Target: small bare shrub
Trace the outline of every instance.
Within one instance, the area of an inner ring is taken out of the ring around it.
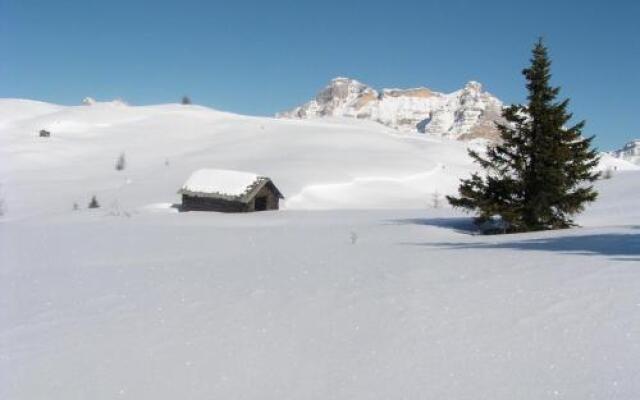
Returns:
[[[435,191],[431,196],[431,207],[437,209],[441,207],[442,205],[442,197],[438,191]]]
[[[125,169],[126,167],[126,158],[125,153],[121,153],[116,162],[115,168],[117,171],[121,171]]]
[[[357,243],[358,239],[358,235],[355,231],[351,231],[350,234],[350,241],[352,245],[355,245]]]

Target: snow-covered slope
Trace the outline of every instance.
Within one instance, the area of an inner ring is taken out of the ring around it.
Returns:
[[[385,89],[378,91],[353,79],[340,77],[332,80],[329,85],[320,92],[314,100],[292,110],[277,115],[282,118],[296,118],[303,119],[333,116],[342,116],[375,121],[396,129],[422,132],[437,136],[458,139],[466,139],[481,138],[494,139],[498,136],[493,122],[501,120],[502,102],[483,90],[481,84],[472,81],[467,83],[463,89],[447,94],[432,91],[426,88],[402,89]]]
[[[116,102],[67,107],[8,100],[1,104],[20,111],[19,118],[3,118],[0,128],[0,199],[8,206],[0,222],[0,399],[22,400],[111,399],[449,399],[535,400],[636,399],[640,389],[640,206],[640,172],[624,170],[596,183],[601,196],[578,220],[581,229],[498,236],[478,236],[469,232],[470,218],[436,203],[434,193],[448,193],[472,168],[463,142],[400,134],[377,123],[353,119],[299,121],[244,117],[195,106],[172,105],[132,107]],[[282,211],[232,215],[206,212],[180,213],[169,205],[179,200],[176,192],[192,172],[204,167],[250,171],[271,177],[288,198]],[[416,210],[308,210],[312,208],[367,208],[412,207]],[[95,193],[103,208],[89,210],[85,205]],[[126,169],[117,172],[115,165],[122,151],[126,156]],[[42,128],[52,131],[50,139],[37,137]]]
[[[192,105],[187,106],[175,104],[135,107],[118,102],[110,102],[74,107],[49,106],[44,112],[39,103],[30,118],[4,121],[0,130],[0,194],[6,201],[6,217],[68,211],[76,203],[83,207],[94,193],[105,206],[115,203],[131,211],[150,204],[179,202],[177,191],[193,171],[204,168],[251,171],[271,178],[285,196],[284,208],[423,208],[436,191],[442,194],[454,191],[459,178],[467,175],[472,167],[464,143],[415,135],[410,137],[376,123],[353,119],[328,119],[309,121],[246,117]],[[126,158],[126,170],[115,170],[116,160],[123,152]],[[40,128],[51,131],[51,138],[37,137]]]
[[[597,168],[599,171],[608,173],[617,171],[640,170],[640,165],[637,165],[623,158],[617,157],[609,153],[600,153],[600,161]]]
[[[640,166],[640,140],[634,140],[629,142],[622,148],[616,151],[609,153],[613,157],[621,159]]]
[[[448,210],[388,211],[286,211],[239,215],[151,212],[125,218],[110,216],[102,210],[71,212],[53,218],[0,222],[0,398],[13,400],[120,399],[311,399],[326,400],[451,399],[534,400],[635,399],[640,391],[640,240],[638,207],[630,200],[639,198],[638,176],[619,175],[604,183],[603,207],[586,213],[587,228],[565,231],[491,237],[467,235],[468,220]]]
[[[120,102],[88,102],[89,105],[66,107],[31,101],[2,99],[3,113],[0,122],[0,197],[6,218],[46,213],[66,212],[76,203],[83,207],[94,194],[102,204],[132,211],[157,203],[174,203],[179,201],[177,191],[193,171],[205,168],[251,171],[272,178],[285,196],[284,209],[423,208],[436,201],[443,205],[444,195],[455,193],[460,178],[468,176],[475,168],[466,153],[467,146],[482,147],[483,140],[464,142],[424,135],[407,135],[365,119],[329,117],[309,120],[299,120],[247,117],[198,106],[173,104],[137,107]],[[637,169],[635,164],[604,154],[600,170],[622,170]],[[121,153],[125,155],[126,169],[120,172],[114,167]],[[40,138],[37,133],[42,129],[50,130],[51,138]]]
[[[22,99],[0,99],[0,129],[23,119],[27,119],[36,117],[40,115],[52,113],[63,108],[53,104],[37,101]]]

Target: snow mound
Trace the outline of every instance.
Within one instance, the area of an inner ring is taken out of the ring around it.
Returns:
[[[443,164],[439,164],[431,170],[413,175],[398,177],[387,177],[381,176],[361,178],[355,178],[349,182],[309,185],[286,202],[286,209],[390,209],[408,207],[419,209],[433,206],[434,200],[443,206],[445,202],[442,193],[455,193],[459,182],[447,175],[446,168]]]
[[[260,178],[257,174],[246,172],[229,170],[213,169],[201,169],[194,172],[188,179],[181,189],[181,193],[213,195],[212,194],[234,197],[243,196]]]

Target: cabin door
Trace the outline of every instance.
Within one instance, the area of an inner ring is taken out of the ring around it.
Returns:
[[[262,211],[267,210],[267,197],[265,196],[255,197],[255,211]]]

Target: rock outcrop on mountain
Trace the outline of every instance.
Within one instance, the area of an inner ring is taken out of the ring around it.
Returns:
[[[501,113],[503,105],[501,101],[484,90],[479,82],[470,81],[460,90],[447,94],[436,92],[424,87],[408,89],[384,89],[379,91],[353,79],[337,77],[312,100],[292,110],[278,114],[277,117],[303,119],[327,117],[350,117],[375,121],[395,129],[419,132],[444,137],[465,140],[479,138],[495,140],[499,135],[494,122],[502,120]]]
[[[612,156],[635,164],[640,166],[640,139],[636,139],[627,143],[624,147],[618,150],[608,153]]]

